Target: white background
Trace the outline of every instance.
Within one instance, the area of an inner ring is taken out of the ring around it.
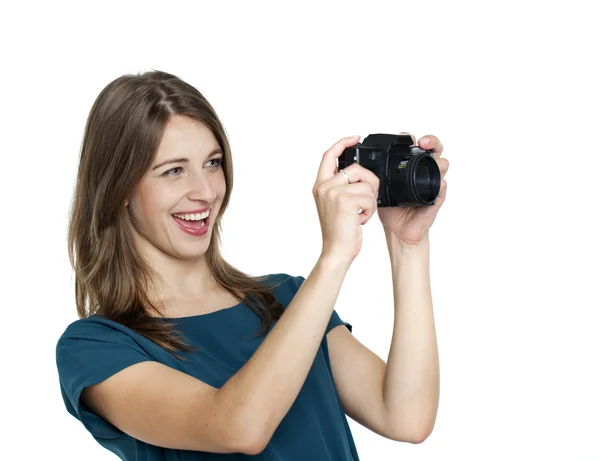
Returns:
[[[533,460],[600,460],[599,300],[598,107],[600,102],[598,60],[600,34],[591,2],[511,1],[496,2],[224,2],[23,2],[1,6],[2,173],[2,381],[3,459],[113,460],[117,457],[100,446],[77,420],[68,414],[60,395],[54,348],[61,333],[76,317],[72,275],[67,256],[66,225],[85,120],[98,93],[117,76],[156,68],[174,74],[198,88],[214,106],[231,139],[235,176],[231,207],[225,215],[223,249],[227,261],[252,275],[280,272],[308,276],[321,250],[320,225],[311,191],[323,152],[344,135],[408,131],[416,136],[438,135],[450,162],[447,200],[431,230],[431,279],[441,367],[441,396],[435,431],[422,445],[387,440],[349,420],[361,460]],[[390,267],[383,231],[376,215],[363,229],[363,249],[351,267],[335,307],[343,319],[353,324],[355,336],[386,361],[392,334],[393,304]]]

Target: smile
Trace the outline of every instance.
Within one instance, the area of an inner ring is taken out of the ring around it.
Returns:
[[[198,214],[173,214],[172,217],[174,221],[181,230],[187,234],[195,236],[201,236],[206,234],[208,230],[210,218],[209,217],[209,212]]]

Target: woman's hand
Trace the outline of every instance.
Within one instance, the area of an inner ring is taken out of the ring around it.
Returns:
[[[379,189],[379,178],[369,170],[356,163],[351,165],[344,169],[349,178],[349,184],[338,170],[336,160],[346,148],[356,145],[361,137],[344,137],[324,153],[315,184],[312,191],[315,199],[321,225],[323,241],[322,256],[332,256],[350,265],[360,251],[362,244],[362,232],[360,225],[365,224],[373,215],[377,209],[377,197]]]
[[[433,150],[434,156],[440,170],[442,179],[439,193],[436,199],[435,204],[430,206],[410,207],[383,207],[378,209],[378,216],[383,226],[387,239],[394,238],[407,245],[416,245],[428,239],[429,230],[446,198],[447,182],[443,179],[449,168],[449,163],[447,159],[441,158],[443,147],[438,138],[432,135],[428,135],[419,139],[418,146],[422,149]],[[414,145],[415,138],[411,135]],[[410,134],[405,132],[399,134]]]

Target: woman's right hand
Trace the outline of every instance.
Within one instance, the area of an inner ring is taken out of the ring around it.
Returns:
[[[362,231],[360,227],[368,221],[377,210],[377,198],[380,184],[377,175],[355,162],[343,170],[349,177],[348,184],[343,175],[339,173],[336,161],[346,148],[356,145],[359,141],[360,137],[347,137],[340,140],[324,153],[315,184],[313,190],[322,230],[323,244],[321,257],[332,257],[343,263],[351,264],[360,251],[362,244]]]

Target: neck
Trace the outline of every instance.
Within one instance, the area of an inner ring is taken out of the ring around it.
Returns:
[[[183,259],[174,257],[153,246],[152,244],[138,236],[135,240],[137,250],[155,274],[153,278],[154,286],[150,295],[151,300],[161,303],[166,306],[182,302],[197,302],[208,298],[209,294],[216,292],[217,284],[208,268],[205,255],[192,259]]]

